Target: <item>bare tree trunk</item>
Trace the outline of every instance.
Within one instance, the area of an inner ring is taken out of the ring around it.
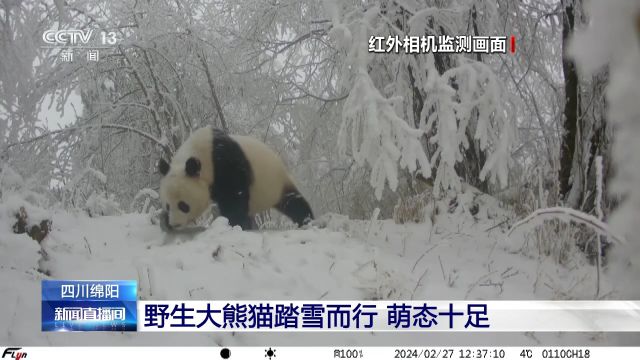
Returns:
[[[223,130],[228,133],[229,130],[218,98],[215,89],[209,68],[205,58],[204,53],[198,53],[198,57],[199,57],[204,68],[210,90],[220,121]]]
[[[572,184],[571,179],[578,133],[579,120],[581,116],[579,106],[579,80],[575,64],[571,59],[567,58],[566,54],[569,38],[574,29],[575,23],[575,3],[571,0],[563,0],[564,9],[563,16],[563,28],[562,35],[563,57],[562,61],[564,76],[565,104],[563,113],[564,115],[564,131],[560,148],[559,185],[560,197],[566,201],[571,190]],[[580,203],[580,199],[567,205],[574,207]]]
[[[606,191],[609,184],[608,180],[611,176],[611,132],[607,125],[607,102],[604,95],[608,77],[608,69],[594,76],[592,80],[592,92],[591,97],[594,99],[602,99],[601,102],[595,103],[592,107],[593,121],[590,139],[587,150],[588,154],[585,175],[586,179],[585,198],[583,204],[582,210],[588,213],[593,211],[597,186],[597,173],[595,167],[595,161],[599,155],[602,157],[602,186],[604,190],[600,201],[603,213],[603,217],[605,220],[615,205],[615,199],[610,192]]]

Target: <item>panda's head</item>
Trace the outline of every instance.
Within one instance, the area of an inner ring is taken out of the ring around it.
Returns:
[[[209,183],[201,177],[201,163],[199,159],[195,157],[189,157],[183,164],[174,160],[170,166],[165,160],[161,159],[158,165],[159,170],[163,177],[160,183],[160,198],[163,208],[166,212],[167,216],[167,225],[171,228],[179,228],[192,222],[200,216],[206,210],[210,203],[209,196]]]

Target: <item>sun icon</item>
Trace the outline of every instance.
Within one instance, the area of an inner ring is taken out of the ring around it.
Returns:
[[[269,359],[270,360],[275,357],[276,357],[276,353],[275,355],[276,350],[270,347],[269,349],[265,349],[265,357],[268,357]]]

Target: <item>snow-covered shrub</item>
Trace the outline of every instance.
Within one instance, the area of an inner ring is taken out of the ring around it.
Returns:
[[[19,234],[27,233],[31,238],[39,242],[41,242],[49,233],[51,231],[52,221],[48,219],[44,219],[39,222],[35,224],[29,219],[29,215],[24,207],[21,207],[15,215],[16,221],[12,228],[14,233]]]
[[[30,188],[31,182],[26,180],[6,164],[0,170],[0,219],[5,219],[11,226],[12,231],[16,234],[21,234],[25,233],[38,242],[42,241],[50,232],[52,223],[50,213],[44,209],[48,204],[48,198]]]
[[[101,216],[105,216],[116,215],[121,214],[120,205],[115,199],[115,195],[113,194],[108,195],[103,192],[93,192],[87,199],[85,203],[83,208],[87,213],[90,217]]]
[[[530,168],[525,168],[513,177],[518,179],[509,187],[494,195],[498,198],[510,206],[518,216],[523,217],[538,209],[547,207],[556,203],[554,198],[556,191],[553,190],[554,182],[557,182],[557,173],[550,170],[539,167],[534,167]]]
[[[536,223],[534,228],[528,231],[520,232],[521,236],[510,236],[508,240],[513,247],[511,251],[519,253],[532,259],[536,259],[539,264],[538,277],[534,285],[536,287],[545,287],[554,292],[554,298],[563,299],[582,299],[587,296],[599,299],[610,295],[611,288],[610,284],[602,282],[603,272],[601,262],[607,258],[602,257],[611,244],[607,242],[599,244],[598,239],[599,234],[587,225],[569,221],[561,216],[555,218],[550,217],[545,220]],[[565,278],[556,280],[557,274],[549,274],[548,270],[555,268],[566,269]],[[522,243],[515,243],[515,238],[522,239]],[[567,285],[567,279],[571,280]],[[598,245],[603,247],[599,250]]]
[[[107,194],[106,190],[107,180],[106,176],[100,171],[87,166],[76,174],[70,182],[66,184],[62,190],[62,204],[68,208],[81,208],[87,212],[90,216],[112,215],[120,213],[120,207],[115,198],[114,194]]]
[[[136,195],[131,202],[130,207],[130,212],[147,213],[151,213],[155,212],[156,208],[151,204],[152,202],[157,203],[159,198],[159,194],[155,190],[147,188],[143,188]]]
[[[394,102],[399,99],[386,99],[379,92],[366,72],[361,72],[356,76],[351,94],[344,105],[343,114],[343,123],[338,136],[339,145],[344,155],[350,149],[353,157],[360,166],[367,164],[372,168],[370,183],[374,189],[376,198],[381,199],[386,182],[394,192],[398,185],[398,164],[412,172],[419,168],[423,175],[427,178],[431,176],[431,166],[420,142],[422,131],[410,127],[408,123],[399,117],[394,110]]]
[[[567,265],[579,251],[577,246],[578,240],[584,237],[584,234],[579,227],[574,224],[561,222],[557,220],[549,220],[538,226],[532,231],[524,234],[525,240],[525,245],[523,248],[523,254],[547,257],[552,258],[557,264]]]
[[[376,86],[367,70],[370,57],[367,53],[367,36],[372,24],[377,16],[377,9],[371,9],[355,17],[356,11],[341,15],[337,5],[327,0],[326,5],[334,26],[330,34],[333,38],[346,53],[346,57],[343,62],[345,81],[345,87],[351,87],[342,111],[343,120],[338,135],[338,147],[343,155],[350,154],[359,166],[371,166],[370,184],[377,199],[381,199],[386,185],[394,192],[398,185],[398,165],[412,172],[420,171],[425,178],[431,177],[431,165],[420,141],[423,131],[413,127],[396,112],[397,105],[403,101],[400,97],[386,98]]]
[[[584,252],[589,260],[594,260],[594,253],[596,254],[595,261],[598,266],[598,273],[600,273],[599,261],[602,251],[608,247],[608,240],[601,242],[595,241],[607,237],[618,244],[624,244],[624,239],[618,236],[604,223],[599,219],[593,216],[571,208],[553,207],[539,209],[513,225],[507,235],[509,242],[514,249],[520,251],[528,249],[534,249],[538,252],[538,256],[551,257],[559,264],[567,264],[567,260],[573,258],[571,255],[577,250],[581,251],[581,257],[585,259]],[[516,232],[523,235],[524,242],[520,244],[514,242]]]
[[[366,183],[368,179],[364,178],[351,184],[352,191],[347,195],[349,196],[345,213],[349,214],[349,217],[353,219],[369,219],[374,209],[379,208],[381,211],[381,218],[389,218],[392,216],[393,208],[397,201],[398,197],[395,193],[387,189],[383,190],[381,199],[377,199],[373,196],[371,187]]]
[[[349,92],[342,110],[342,122],[338,136],[338,145],[343,155],[351,156],[359,166],[371,167],[370,184],[377,199],[381,199],[386,185],[392,192],[397,190],[400,170],[404,169],[430,179],[434,167],[434,191],[436,195],[448,190],[461,191],[462,181],[456,167],[468,160],[464,154],[472,145],[481,152],[485,161],[472,167],[480,170],[472,175],[478,182],[486,180],[506,187],[511,154],[510,147],[515,138],[515,131],[508,108],[509,96],[503,89],[503,84],[488,65],[469,56],[436,57],[431,51],[417,56],[406,54],[400,49],[396,55],[370,53],[371,36],[386,34],[397,35],[400,42],[410,35],[419,36],[439,29],[451,35],[465,33],[469,28],[470,3],[458,6],[447,2],[434,6],[409,5],[392,2],[375,2],[364,8],[354,3],[325,0],[325,7],[333,26],[329,33],[343,56],[339,61],[341,74],[339,85]],[[494,8],[486,8],[490,16],[497,16]]]
[[[48,196],[44,195],[40,186],[32,181],[32,179],[26,179],[12,168],[6,164],[5,164],[0,167],[0,202],[5,201],[10,198],[17,196],[35,206],[40,207],[47,207],[49,204],[49,200]]]
[[[269,210],[262,213],[256,215],[253,220],[257,228],[264,230],[275,230],[294,229],[298,227],[288,218],[276,211],[272,210]]]
[[[429,204],[433,204],[435,200],[432,191],[426,191],[419,194],[407,197],[400,197],[395,207],[394,206],[393,218],[396,224],[415,223],[421,223],[433,214],[433,206],[430,207]]]

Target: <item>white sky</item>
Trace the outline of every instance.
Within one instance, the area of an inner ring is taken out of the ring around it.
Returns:
[[[83,109],[80,95],[75,91],[70,94],[64,108],[64,113],[56,111],[55,100],[49,109],[49,107],[51,100],[51,95],[46,95],[43,102],[42,102],[40,110],[38,114],[38,118],[47,129],[56,129],[74,123],[76,120],[76,115],[73,106],[78,115],[82,115],[82,111]]]

